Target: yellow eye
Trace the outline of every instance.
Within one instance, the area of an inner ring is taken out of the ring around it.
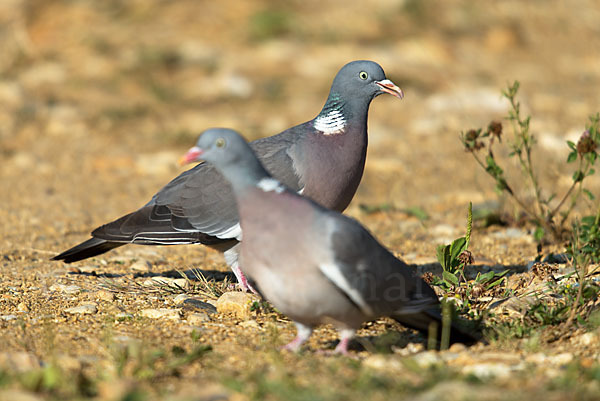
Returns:
[[[364,71],[361,71],[359,74],[359,78],[363,80],[366,80],[368,77],[368,73]]]
[[[225,139],[221,138],[218,138],[215,142],[216,147],[221,148],[225,147],[226,143]]]

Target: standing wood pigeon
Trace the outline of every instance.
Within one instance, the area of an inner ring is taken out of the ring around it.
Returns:
[[[377,63],[370,61],[353,61],[343,66],[334,79],[327,101],[318,116],[309,121],[286,130],[277,135],[253,141],[251,146],[269,172],[288,187],[333,210],[343,211],[353,198],[363,173],[367,148],[367,120],[369,105],[373,98],[386,92],[402,99],[403,91],[387,78],[383,70]],[[162,189],[142,208],[94,230],[90,239],[54,257],[69,263],[98,255],[125,244],[163,245],[200,243],[225,252],[225,257],[243,289],[248,290],[247,284],[237,260],[238,251],[236,246],[241,238],[241,233],[235,201],[229,185],[212,166],[202,163],[176,177]],[[196,160],[193,147],[185,158],[189,162]]]
[[[271,177],[255,156],[251,148],[237,132],[227,129],[218,128],[207,130],[197,142],[197,154],[215,166],[231,184],[237,203],[244,238],[240,245],[240,260],[250,284],[280,311],[291,318],[297,326],[297,337],[285,347],[296,351],[310,335],[314,327],[320,324],[332,323],[340,332],[341,340],[335,351],[347,354],[347,344],[363,322],[383,316],[389,316],[409,327],[427,331],[431,322],[439,321],[439,301],[433,289],[410,268],[386,249],[362,226],[355,220],[328,209],[288,188],[279,181]],[[473,339],[459,332],[453,332],[455,342]]]

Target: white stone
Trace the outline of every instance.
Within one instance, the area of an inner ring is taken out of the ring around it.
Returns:
[[[260,326],[256,320],[246,320],[248,321],[243,321],[239,323],[239,326],[246,328],[249,328],[260,329]]]
[[[371,355],[364,359],[362,365],[368,368],[376,370],[385,371],[401,371],[405,369],[401,361],[397,357],[375,354],[377,355]]]
[[[51,291],[61,292],[66,294],[75,295],[80,293],[81,292],[81,288],[80,287],[76,285],[54,284],[48,288]]]
[[[160,319],[164,318],[174,320],[180,320],[181,316],[180,317],[181,312],[179,309],[175,309],[163,308],[155,309],[149,308],[151,309],[145,309],[140,312],[140,316],[155,319]]]
[[[136,272],[146,272],[150,271],[152,266],[148,261],[144,260],[138,260],[131,265],[130,264],[129,269]]]
[[[251,315],[250,309],[253,302],[258,300],[258,297],[252,294],[233,291],[224,293],[217,301],[215,305],[217,309],[218,313],[231,313],[242,319],[249,319]]]
[[[480,363],[478,364],[470,365],[463,367],[462,372],[466,374],[471,374],[481,379],[495,378],[504,379],[508,378],[510,375],[512,370],[510,366],[506,364],[500,363]]]
[[[93,314],[97,313],[97,306],[94,304],[82,304],[78,306],[65,309],[65,312],[71,314]]]
[[[440,363],[441,359],[439,355],[436,351],[427,351],[416,354],[411,358],[416,362],[419,367],[423,368],[427,368]]]
[[[181,278],[176,279],[168,277],[159,276],[155,276],[144,281],[143,284],[144,286],[153,287],[157,287],[166,286],[175,288],[186,289],[189,285],[188,280]]]
[[[189,295],[185,294],[179,294],[173,298],[173,302],[177,305],[182,305],[185,301],[186,299],[190,298]]]
[[[589,346],[598,343],[598,338],[597,334],[592,332],[588,332],[580,336],[578,340],[581,345],[585,346]]]
[[[207,313],[200,312],[196,312],[194,313],[190,313],[187,317],[187,323],[193,326],[199,326],[208,321],[210,321],[210,318]]]
[[[120,312],[115,315],[115,320],[120,321],[127,320],[133,318],[133,315],[130,313],[124,312]]]

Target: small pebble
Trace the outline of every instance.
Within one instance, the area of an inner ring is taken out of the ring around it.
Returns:
[[[217,311],[216,307],[210,304],[194,298],[188,298],[183,301],[183,306],[185,310],[196,311],[204,311],[208,313],[216,313]]]
[[[371,369],[383,371],[387,372],[394,371],[401,371],[405,370],[405,369],[401,361],[397,358],[390,356],[375,354],[376,355],[371,355],[364,359],[362,365]]]
[[[481,363],[472,365],[465,366],[461,371],[466,374],[471,374],[481,379],[496,378],[501,379],[505,379],[509,377],[514,367],[505,364],[499,363]]]
[[[427,368],[431,366],[435,365],[441,362],[441,359],[439,355],[436,351],[426,351],[419,353],[415,354],[412,358],[417,364],[420,368]]]
[[[185,301],[186,300],[190,298],[189,295],[185,294],[179,294],[173,298],[173,300],[176,305],[180,305],[184,303]]]
[[[187,323],[193,326],[199,326],[208,321],[210,321],[210,318],[208,314],[204,312],[194,312],[196,313],[192,313],[188,314],[187,319]]]
[[[17,310],[20,312],[29,312],[29,308],[26,303],[22,302],[17,305]]]
[[[165,318],[173,320],[180,320],[181,316],[180,315],[180,309],[159,308],[161,309],[145,309],[140,312],[140,316],[154,319],[158,319]]]
[[[589,332],[582,335],[578,338],[578,342],[582,345],[585,346],[589,346],[598,342],[598,338],[597,334],[592,332]]]
[[[133,314],[124,312],[120,312],[115,315],[115,319],[119,321],[127,320],[133,318]]]
[[[71,314],[93,314],[97,313],[97,306],[94,304],[82,304],[78,306],[65,309],[65,312]]]
[[[248,321],[243,321],[239,323],[239,326],[246,328],[251,328],[260,329],[260,326],[256,320],[246,320]]]
[[[110,302],[114,301],[115,297],[115,295],[113,292],[106,290],[100,290],[96,292],[96,298],[97,298],[104,301]]]
[[[180,278],[176,279],[168,277],[159,276],[155,276],[144,281],[142,285],[149,287],[155,287],[166,286],[179,289],[186,289],[189,285],[188,279]]]
[[[234,291],[236,292],[226,292],[216,301],[216,308],[219,313],[230,313],[235,315],[239,318],[245,320],[249,319],[251,316],[251,306],[253,302],[259,300],[257,296],[249,293]]]
[[[147,272],[151,271],[152,266],[148,261],[144,260],[138,260],[131,265],[130,264],[129,269],[136,272]]]
[[[393,346],[392,348],[393,352],[402,356],[407,356],[412,355],[425,350],[425,346],[421,343],[409,343],[404,347],[399,347]]]
[[[454,343],[449,347],[448,351],[453,352],[459,352],[463,351],[467,348],[464,344],[460,343]]]
[[[81,292],[81,288],[79,286],[75,285],[70,285],[60,284],[56,283],[49,287],[49,290],[52,291],[61,292],[66,294],[75,295],[80,293]]]

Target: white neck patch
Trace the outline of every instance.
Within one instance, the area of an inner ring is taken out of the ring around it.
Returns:
[[[282,193],[285,189],[285,188],[280,182],[275,179],[271,178],[262,178],[257,184],[256,186],[265,192],[269,192],[274,191],[277,193]]]
[[[342,133],[344,130],[346,121],[341,111],[339,110],[332,110],[326,115],[317,117],[314,122],[314,127],[325,135],[329,135]]]

